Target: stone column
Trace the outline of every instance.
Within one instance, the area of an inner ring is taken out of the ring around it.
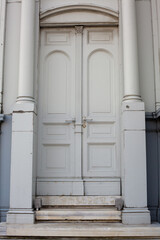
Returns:
[[[35,42],[34,38],[35,34],[35,0],[22,0],[21,11],[21,23],[20,46],[19,78],[19,82],[18,93],[17,101],[14,108],[12,118],[12,140],[11,163],[11,174],[10,197],[10,209],[7,216],[7,222],[10,223],[26,224],[27,223],[34,223],[34,212],[32,208],[32,200],[34,193],[34,187],[33,183],[34,173],[34,150],[35,146],[34,141],[35,137],[35,127],[36,117],[34,99],[33,91],[34,87],[34,46]]]
[[[140,95],[139,84],[138,55],[137,40],[136,17],[135,0],[122,0],[122,17],[123,39],[123,47],[124,69],[124,96],[122,104],[122,119],[123,141],[122,149],[123,165],[122,191],[123,193],[125,207],[122,213],[122,222],[125,224],[146,224],[150,223],[150,214],[147,208],[147,189],[146,166],[146,153],[145,130],[145,115],[144,104],[141,99]]]
[[[19,74],[19,79],[18,96],[17,101],[33,101],[33,89],[34,69],[34,50],[35,22],[35,0],[22,0],[21,21],[21,25],[20,46],[20,53]]]
[[[128,0],[122,0],[122,19],[123,37],[123,41],[124,71],[124,101],[128,100],[137,101],[141,100],[139,89],[139,79],[138,58],[137,37],[136,19],[135,4],[135,0],[131,0],[127,1]]]

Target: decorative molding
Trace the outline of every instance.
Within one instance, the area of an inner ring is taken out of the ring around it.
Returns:
[[[83,26],[75,26],[75,33],[78,34],[82,34],[83,32]]]
[[[97,24],[101,24],[109,26],[117,26],[119,23],[119,12],[109,8],[91,4],[92,5],[86,4],[71,4],[73,5],[61,6],[54,8],[50,8],[40,13],[40,26],[44,27],[59,26],[74,26],[78,24],[83,25],[89,26]],[[102,18],[98,16],[103,16]],[[60,16],[63,15],[63,18]]]
[[[91,4],[93,5],[86,4],[80,5],[82,4],[74,4],[76,5],[65,6],[61,6],[56,8],[52,8],[48,9],[43,12],[40,13],[40,19],[46,18],[51,16],[52,15],[58,14],[69,11],[76,10],[84,10],[100,12],[104,14],[105,14],[109,15],[118,20],[119,16],[119,14],[116,10],[115,12],[113,9],[97,6],[99,5],[95,5]]]

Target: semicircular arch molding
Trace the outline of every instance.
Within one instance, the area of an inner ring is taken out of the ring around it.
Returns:
[[[99,5],[89,5],[87,4],[79,5],[75,4],[77,5],[72,5],[62,6],[55,8],[51,8],[46,10],[40,14],[40,22],[42,26],[49,25],[47,26],[54,25],[68,25],[85,24],[83,25],[98,23],[106,24],[111,25],[118,25],[119,19],[119,13],[116,11],[112,9],[98,6]]]

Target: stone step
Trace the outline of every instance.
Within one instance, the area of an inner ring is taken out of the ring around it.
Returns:
[[[6,223],[0,223],[0,236],[5,236],[6,234],[6,230],[7,228]],[[1,239],[1,238],[0,237],[0,239]]]
[[[73,222],[69,223],[49,223],[51,222],[44,223],[40,223],[34,224],[7,224],[7,233],[5,238],[9,239],[9,235],[13,240],[18,239],[28,239],[26,240],[35,239],[43,239],[72,240],[82,240],[82,238],[85,240],[92,239],[90,240],[100,239],[98,240],[107,239],[123,240],[136,239],[134,240],[145,239],[155,239],[160,240],[160,224],[142,225],[126,225],[119,223],[97,223],[83,222],[77,223]],[[0,232],[0,239],[3,239],[3,237]]]
[[[91,205],[97,206],[101,206],[99,205],[106,206],[114,206],[115,204],[115,200],[119,198],[121,198],[121,196],[39,196],[36,198],[41,198],[42,200],[42,206],[93,206]]]
[[[106,208],[99,207],[101,208],[96,207],[98,208],[42,208],[40,211],[36,211],[36,220],[39,221],[84,221],[111,222],[121,222],[121,211],[117,211],[116,208],[112,207],[114,208],[108,207],[110,208],[104,207]]]

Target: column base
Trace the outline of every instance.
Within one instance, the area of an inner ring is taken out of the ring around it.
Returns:
[[[123,98],[123,102],[138,102],[136,101],[141,102],[142,101],[141,96],[137,95],[125,95]]]
[[[148,209],[149,208],[124,208],[124,210],[122,212],[122,223],[125,224],[137,224],[135,225],[142,224],[149,224],[151,223],[150,212]]]
[[[33,102],[34,104],[35,101],[33,97],[25,96],[20,96],[19,98],[18,96],[16,102]]]
[[[35,215],[33,210],[27,210],[29,211],[25,210],[24,211],[22,210],[9,210],[9,212],[7,214],[7,223],[14,224],[34,224],[35,220]]]

